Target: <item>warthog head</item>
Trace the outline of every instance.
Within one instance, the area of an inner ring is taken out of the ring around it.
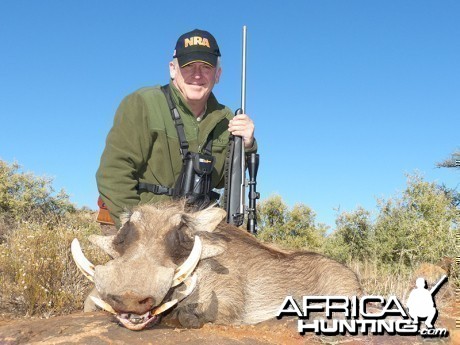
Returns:
[[[193,213],[185,213],[181,204],[174,204],[174,206],[157,208],[151,205],[138,207],[134,212],[126,214],[122,217],[122,226],[115,236],[91,236],[90,239],[114,259],[103,265],[94,267],[82,254],[77,239],[72,243],[72,252],[77,265],[89,279],[93,281],[101,299],[93,298],[95,303],[104,309],[116,315],[122,324],[132,330],[142,329],[157,320],[159,314],[173,306],[192,292],[196,285],[197,277],[192,274],[200,259],[207,258],[218,254],[223,250],[222,246],[215,245],[207,240],[206,232],[216,227],[226,215],[225,211],[215,207]]]

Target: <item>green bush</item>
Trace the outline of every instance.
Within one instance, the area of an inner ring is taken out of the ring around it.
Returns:
[[[423,180],[419,175],[410,175],[407,180],[407,186],[403,193],[387,200],[378,200],[378,212],[375,222],[371,220],[370,213],[362,208],[350,213],[344,212],[336,219],[337,229],[328,237],[324,248],[328,254],[343,262],[349,262],[353,260],[364,261],[371,261],[381,266],[391,266],[396,270],[402,270],[412,268],[421,263],[426,262],[435,264],[441,261],[446,257],[454,257],[456,252],[455,243],[455,235],[458,230],[460,222],[460,213],[455,199],[456,193],[447,190],[443,187]]]
[[[274,195],[261,202],[258,206],[258,221],[259,227],[258,238],[266,242],[273,242],[287,248],[319,250],[323,244],[324,238],[327,228],[324,224],[316,224],[315,219],[316,215],[310,208],[302,204],[297,204],[290,210],[279,195]]]
[[[445,257],[454,257],[456,252],[455,241],[455,236],[460,224],[460,213],[451,196],[436,184],[424,181],[419,175],[408,176],[407,188],[401,196],[384,201],[380,199],[378,206],[380,211],[376,220],[372,247],[375,255],[382,264],[412,267],[421,262],[437,263]]]
[[[373,238],[373,226],[369,211],[360,207],[351,213],[345,212],[340,213],[336,220],[336,230],[326,239],[324,246],[324,252],[339,261],[344,263],[348,263],[354,260],[362,261],[367,260],[371,257],[371,245]]]
[[[8,217],[14,220],[37,219],[45,221],[52,217],[60,216],[67,212],[75,212],[75,207],[70,202],[67,194],[62,190],[55,196],[52,184],[52,178],[38,177],[30,173],[25,173],[20,171],[20,167],[17,163],[9,164],[0,159],[0,214],[4,217]]]

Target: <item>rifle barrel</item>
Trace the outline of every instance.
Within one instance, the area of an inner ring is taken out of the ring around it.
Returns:
[[[241,84],[242,82],[241,89],[241,108],[244,114],[246,110],[246,51],[247,43],[246,45],[247,37],[247,28],[244,24],[243,28],[242,47],[242,78]]]
[[[445,281],[446,279],[447,281],[447,275],[443,275],[440,279],[430,290],[430,294],[432,294],[436,292],[440,285],[442,285]]]
[[[246,107],[246,66],[247,28],[244,24],[242,31],[242,59],[241,92],[241,112],[245,115]],[[245,189],[246,185],[245,180],[246,180],[245,175],[246,166],[245,165],[245,150],[244,145],[243,138],[241,138],[241,146],[240,150],[241,160],[241,168],[240,172],[241,176],[240,197],[240,211],[243,215],[245,212]]]

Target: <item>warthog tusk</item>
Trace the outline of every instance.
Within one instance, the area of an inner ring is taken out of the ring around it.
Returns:
[[[114,310],[109,304],[102,300],[94,296],[89,296],[91,299],[95,304],[97,306],[106,311],[115,315],[117,315],[117,314]]]
[[[191,294],[195,288],[197,283],[197,274],[195,273],[190,277],[188,278],[183,282],[186,287],[187,288],[183,291],[179,291],[177,292],[178,296],[177,295],[178,302],[180,302]]]
[[[94,277],[94,265],[86,258],[82,252],[78,239],[75,238],[72,242],[71,245],[71,250],[72,256],[77,266],[82,272],[90,281],[94,282],[93,275]]]
[[[152,311],[152,315],[158,315],[169,309],[174,306],[174,305],[178,303],[178,301],[179,300],[175,299],[173,300],[172,300],[163,304],[154,310]]]
[[[191,252],[189,256],[182,265],[176,268],[174,277],[173,278],[172,287],[176,286],[183,282],[194,270],[198,263],[200,259],[202,250],[202,244],[200,238],[196,235],[194,245]]]
[[[152,311],[152,315],[158,315],[169,309],[188,296],[192,293],[196,286],[197,282],[197,276],[198,275],[194,274],[192,276],[188,278],[183,281],[186,288],[184,291],[179,293],[179,298],[177,298],[163,304],[154,310]]]

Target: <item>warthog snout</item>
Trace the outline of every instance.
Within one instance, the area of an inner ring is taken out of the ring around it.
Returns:
[[[161,303],[171,286],[173,280],[174,270],[173,268],[158,266],[146,258],[141,259],[141,264],[152,267],[153,276],[147,275],[139,268],[139,263],[126,262],[122,266],[116,259],[103,266],[96,266],[94,277],[94,281],[102,299],[112,306],[117,313],[123,313],[144,314]]]
[[[105,299],[114,309],[120,312],[127,313],[139,314],[140,315],[151,309],[158,304],[152,296],[141,295],[135,292],[131,291],[127,291],[118,295],[113,295],[109,294]]]

